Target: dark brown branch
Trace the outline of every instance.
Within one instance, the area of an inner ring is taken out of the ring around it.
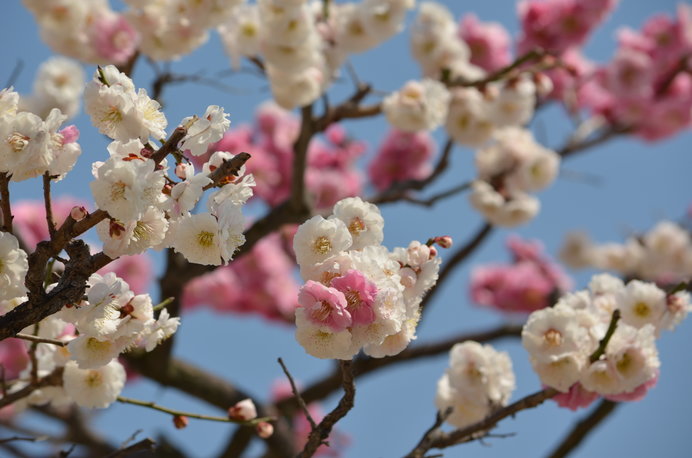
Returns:
[[[376,116],[381,113],[382,108],[380,103],[367,106],[361,106],[361,102],[371,93],[372,89],[368,84],[358,84],[354,93],[347,99],[343,102],[335,106],[329,107],[325,113],[315,122],[315,132],[321,132],[327,129],[330,125],[345,119],[353,119]]]
[[[301,108],[301,122],[300,133],[293,146],[293,162],[291,186],[291,196],[289,200],[292,208],[298,209],[306,207],[306,196],[304,175],[307,167],[307,153],[310,141],[317,131],[312,113],[313,109],[312,104]]]
[[[190,126],[197,119],[193,118],[189,123],[189,125],[183,126],[178,126],[167,140],[150,158],[158,164],[167,156],[178,151],[178,145],[187,133]]]
[[[407,457],[413,457],[424,456],[427,451],[431,448],[431,443],[440,428],[453,411],[453,407],[449,407],[443,412],[437,411],[436,419],[432,426],[425,432],[422,438],[414,449]]]
[[[442,285],[447,279],[455,268],[462,263],[482,244],[492,231],[493,226],[486,222],[465,245],[461,246],[444,264],[440,270],[437,282],[427,293],[424,297],[421,303],[421,308],[425,309]]]
[[[124,448],[117,450],[106,457],[107,458],[111,458],[126,457],[131,456],[136,453],[146,451],[153,453],[155,452],[155,448],[156,442],[149,438],[144,439]]]
[[[51,238],[55,235],[56,227],[54,219],[52,210],[51,197],[51,177],[48,172],[45,172],[42,178],[43,180],[43,193],[47,225],[49,234]]]
[[[62,384],[62,376],[63,368],[59,367],[49,374],[39,379],[34,383],[32,383],[17,391],[12,393],[9,393],[0,399],[0,408],[4,407],[28,396],[36,390],[48,386],[57,386]]]
[[[480,80],[473,81],[461,80],[451,82],[449,86],[481,87],[509,76],[516,70],[526,63],[542,59],[551,55],[542,49],[534,49],[517,58],[515,61]]]
[[[251,155],[245,152],[241,152],[229,160],[224,160],[222,164],[211,173],[208,176],[213,182],[203,187],[205,191],[214,187],[222,186],[230,182],[230,177],[237,177],[241,168],[251,157]]]
[[[9,186],[10,177],[3,171],[0,175],[0,210],[2,214],[2,231],[11,233],[13,232],[12,221],[13,217],[11,209]]]
[[[15,436],[11,436],[13,437],[4,438],[0,439],[0,444],[4,444],[10,442],[19,441],[32,442],[36,442],[41,441],[44,439],[40,437],[29,437]]]
[[[334,425],[350,411],[354,405],[355,391],[354,376],[352,370],[352,361],[339,361],[342,377],[342,385],[344,389],[344,393],[335,409],[325,416],[318,426],[311,431],[303,451],[296,456],[299,458],[307,458],[313,456],[319,446],[325,443]]]
[[[455,142],[449,137],[446,142],[441,156],[431,174],[427,178],[416,180],[408,180],[392,184],[390,188],[371,198],[367,199],[370,202],[378,205],[397,201],[402,199],[406,196],[408,191],[414,190],[419,191],[432,183],[446,170],[449,165],[449,158]]]
[[[619,309],[613,311],[610,322],[605,335],[600,341],[598,346],[596,350],[590,355],[589,360],[591,364],[599,360],[601,356],[605,353],[607,346],[615,331],[619,320],[621,316],[621,313]]]
[[[431,434],[425,444],[419,444],[406,458],[422,458],[429,449],[436,448],[444,448],[482,438],[502,420],[510,416],[513,416],[520,411],[536,407],[558,394],[558,391],[552,388],[547,388],[525,397],[507,406],[496,411],[481,421],[460,429],[447,433],[438,430]]]
[[[569,140],[564,146],[557,150],[557,152],[563,159],[571,156],[574,154],[604,143],[618,136],[631,132],[631,127],[614,125],[602,131],[597,135],[589,139],[578,142],[574,142],[573,140]]]
[[[464,333],[435,342],[413,345],[397,355],[385,358],[358,357],[354,360],[352,369],[355,377],[358,378],[393,365],[447,353],[455,344],[469,340],[480,342],[486,342],[507,337],[518,337],[521,332],[521,326],[503,325],[486,331]],[[323,399],[337,390],[341,384],[341,374],[338,366],[336,370],[306,388],[301,395],[305,402],[309,403]],[[287,398],[278,402],[276,406],[284,415],[291,416],[299,407],[294,398]]]
[[[19,333],[14,336],[16,338],[33,342],[44,343],[50,344],[63,347],[67,346],[68,342],[55,339],[44,338],[34,335]]]
[[[618,407],[619,403],[603,399],[600,402],[597,407],[581,420],[575,424],[572,430],[565,436],[561,442],[549,455],[550,458],[563,458],[567,456],[578,447],[587,436],[593,431]]]

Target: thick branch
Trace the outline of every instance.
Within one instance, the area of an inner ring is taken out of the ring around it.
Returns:
[[[344,389],[344,393],[335,409],[324,417],[317,427],[312,430],[302,452],[297,455],[298,458],[307,458],[313,456],[319,446],[325,443],[334,425],[350,411],[354,405],[355,391],[354,376],[352,370],[352,361],[339,361],[342,377],[342,385]]]
[[[13,229],[12,224],[13,215],[12,217],[9,188],[9,183],[10,179],[6,172],[2,172],[0,175],[0,210],[2,214],[2,231],[12,233]]]
[[[52,210],[51,197],[51,176],[46,171],[42,177],[43,181],[43,192],[47,226],[50,236],[53,237],[56,231],[56,227],[54,219]]]
[[[507,406],[496,411],[481,421],[461,429],[446,433],[438,430],[430,435],[430,439],[424,444],[419,444],[406,458],[422,458],[429,449],[434,448],[445,448],[458,444],[475,440],[484,436],[502,420],[507,417],[513,416],[520,411],[536,407],[559,393],[554,388],[547,388],[525,397]]]
[[[587,436],[593,431],[618,407],[619,403],[603,399],[595,409],[594,409],[584,418],[575,424],[573,428],[549,456],[551,458],[563,458],[567,456],[578,447]]]
[[[218,187],[228,183],[231,177],[237,177],[241,168],[251,157],[251,155],[245,152],[241,152],[229,160],[224,160],[220,166],[207,176],[213,181],[202,189],[205,191],[214,187]]]

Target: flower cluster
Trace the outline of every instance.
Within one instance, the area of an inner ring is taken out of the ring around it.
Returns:
[[[432,171],[431,161],[436,149],[435,142],[427,131],[409,132],[403,132],[392,128],[379,146],[375,156],[368,167],[368,174],[371,182],[377,190],[384,190],[396,182],[424,179],[429,176]]]
[[[287,109],[307,105],[317,99],[330,83],[339,68],[350,53],[362,52],[377,45],[399,31],[407,10],[413,7],[413,0],[366,0],[360,3],[330,4],[326,15],[321,4],[302,1],[280,2],[276,0],[259,0],[257,4],[243,4],[234,8],[232,17],[219,28],[228,53],[236,66],[241,55],[252,58],[263,56],[264,66],[276,103]]]
[[[82,150],[77,142],[79,131],[72,125],[59,130],[61,125],[67,118],[58,108],[51,109],[45,119],[31,112],[18,110],[20,98],[18,94],[10,89],[3,89],[0,93],[0,171],[11,175],[12,181],[21,181],[47,173],[59,179],[72,169]]]
[[[619,32],[619,47],[611,61],[595,70],[591,82],[586,84],[582,92],[583,103],[596,114],[604,116],[609,122],[618,125],[630,126],[636,135],[651,141],[668,137],[689,126],[692,119],[691,111],[692,107],[692,78],[687,71],[681,71],[692,50],[692,11],[689,6],[680,5],[676,19],[661,14],[650,18],[639,31],[624,29]]]
[[[560,162],[559,154],[536,143],[530,131],[518,128],[506,128],[495,133],[495,141],[476,152],[476,164],[479,174],[478,180],[473,183],[470,199],[473,206],[482,213],[489,222],[496,225],[510,227],[522,224],[533,218],[539,212],[540,202],[529,193],[539,191],[550,185],[557,175]]]
[[[39,68],[33,84],[33,93],[20,97],[19,110],[31,112],[42,118],[46,118],[53,108],[57,108],[69,119],[75,117],[79,111],[84,84],[85,76],[83,69],[79,64],[65,57],[55,56],[43,62]]]
[[[338,202],[334,207],[332,216],[327,219],[317,215],[300,226],[294,237],[294,250],[305,284],[301,289],[298,298],[299,306],[296,310],[296,338],[308,353],[319,358],[350,359],[362,349],[370,356],[383,357],[400,353],[415,336],[415,330],[419,317],[419,305],[423,295],[436,282],[440,261],[433,247],[413,242],[406,248],[396,248],[392,253],[382,246],[384,222],[377,207],[358,198],[348,198]]]
[[[571,287],[571,281],[557,264],[544,256],[542,244],[537,241],[524,241],[517,237],[510,237],[507,242],[508,247],[512,254],[513,259],[511,264],[491,265],[474,268],[471,274],[471,284],[470,289],[471,299],[478,304],[495,308],[504,312],[521,312],[528,313],[550,306],[554,297],[558,297],[567,292]]]
[[[179,325],[179,318],[171,318],[164,308],[156,319],[150,296],[146,294],[135,295],[123,280],[110,273],[103,276],[94,273],[88,280],[86,299],[77,304],[69,304],[56,314],[48,317],[23,331],[45,339],[57,339],[68,343],[65,348],[46,343],[39,343],[35,348],[36,366],[27,367],[18,374],[9,391],[14,392],[30,383],[32,370],[36,370],[41,377],[62,369],[62,384],[35,390],[25,401],[30,405],[38,405],[51,402],[54,406],[72,402],[84,407],[95,408],[106,408],[115,401],[125,384],[125,370],[117,359],[120,354],[134,348],[142,347],[147,351],[152,351],[160,342],[174,334]],[[2,232],[3,237],[12,237]],[[55,286],[49,285],[48,290]]]
[[[594,399],[593,395],[586,396],[586,391],[618,401],[640,399],[657,380],[660,366],[655,340],[663,329],[672,329],[691,311],[690,296],[687,292],[667,293],[651,283],[633,280],[626,285],[619,279],[605,273],[592,277],[588,289],[563,296],[554,307],[540,310],[531,314],[522,331],[522,343],[530,355],[531,363],[543,383],[569,395],[557,400],[567,406],[574,407],[584,404],[585,398]],[[622,318],[617,322],[617,313]]]
[[[470,13],[462,18],[459,23],[457,32],[460,39],[464,41],[468,47],[470,54],[470,62],[488,72],[492,72],[497,70],[510,64],[511,60],[510,47],[510,37],[508,33],[501,24],[493,22],[489,23],[480,22],[474,14]]]
[[[112,10],[107,0],[99,0],[84,2],[65,0],[46,2],[39,0],[23,0],[24,5],[33,13],[40,29],[41,37],[54,51],[88,63],[101,64],[121,64],[126,62],[135,52],[139,43],[139,35],[125,16]]]
[[[515,387],[515,378],[510,357],[506,352],[499,352],[489,345],[482,345],[472,340],[454,345],[451,349],[449,367],[438,382],[435,403],[438,410],[444,413],[446,409],[451,408],[451,414],[447,417],[446,421],[459,429],[483,419],[493,411],[507,404]]]
[[[598,269],[614,271],[626,277],[640,278],[664,284],[672,284],[692,277],[692,238],[687,230],[672,221],[662,221],[649,231],[637,237],[630,237],[622,244],[615,243],[595,244],[585,234],[576,232],[568,235],[560,254],[562,261],[572,268],[594,267]]]
[[[100,131],[114,140],[108,147],[109,159],[104,162],[95,162],[92,168],[95,179],[90,185],[98,208],[107,212],[110,217],[97,225],[97,232],[104,244],[104,253],[112,258],[141,253],[150,248],[172,247],[194,263],[217,265],[229,262],[238,247],[244,243],[244,219],[240,207],[252,196],[253,176],[245,176],[242,167],[238,173],[242,178],[227,179],[221,188],[208,198],[208,212],[189,214],[200,199],[205,188],[214,185],[209,174],[234,157],[229,153],[217,150],[203,166],[202,173],[196,174],[193,165],[179,162],[175,169],[176,175],[182,181],[176,182],[167,176],[167,160],[154,161],[149,137],[165,138],[166,117],[159,111],[159,104],[148,97],[146,90],[140,89],[137,93],[131,80],[112,66],[98,69],[93,79],[87,86],[85,93],[87,111]],[[182,123],[188,131],[177,146],[192,155],[202,155],[210,144],[219,140],[230,125],[227,115],[219,106],[209,106],[203,116],[185,118]]]

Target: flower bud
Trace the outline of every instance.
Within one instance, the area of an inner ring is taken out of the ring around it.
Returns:
[[[257,417],[257,413],[255,405],[251,399],[246,399],[241,401],[240,401],[233,406],[228,409],[228,415],[230,419],[240,421],[245,421],[253,419]]]
[[[434,238],[434,243],[435,243],[442,248],[443,248],[447,249],[452,247],[453,245],[453,240],[451,236],[439,236]]]
[[[187,417],[182,415],[176,415],[174,416],[173,417],[173,423],[176,429],[182,429],[188,426],[189,421]]]
[[[399,273],[401,280],[401,284],[405,287],[409,288],[414,286],[417,280],[417,275],[412,269],[408,267],[403,267],[405,268],[400,269]]]
[[[88,214],[88,212],[84,206],[76,206],[72,208],[70,212],[70,216],[76,221],[80,221],[85,218]]]
[[[268,438],[272,435],[274,430],[273,426],[269,423],[265,422],[261,422],[256,425],[256,431],[259,437],[263,438],[264,439]]]

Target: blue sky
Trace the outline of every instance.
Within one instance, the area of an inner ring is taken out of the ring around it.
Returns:
[[[563,165],[564,175],[549,189],[539,194],[543,210],[534,221],[516,231],[523,236],[540,239],[554,256],[567,230],[584,229],[597,241],[621,241],[626,234],[651,228],[659,219],[680,219],[692,201],[689,173],[692,169],[691,134],[687,132],[665,141],[649,144],[630,139],[619,139],[574,157]],[[264,323],[261,319],[199,311],[185,316],[176,343],[176,354],[233,381],[254,395],[265,400],[274,381],[284,377],[275,358],[282,357],[295,377],[307,383],[330,371],[331,363],[308,357],[294,340],[291,328]],[[673,333],[666,333],[658,343],[662,364],[659,385],[642,401],[622,406],[573,456],[690,456],[687,434],[692,423],[692,398],[688,393],[692,362],[686,350],[692,345],[692,326],[685,322]],[[423,362],[396,367],[359,381],[355,408],[339,425],[339,429],[351,436],[352,443],[346,457],[398,457],[410,450],[433,421],[435,385],[447,364],[446,354]],[[473,306],[467,296],[469,272],[474,265],[508,260],[503,242],[510,231],[500,230],[446,283],[419,330],[419,343],[500,323],[504,317]],[[476,443],[445,450],[446,457],[542,456],[546,454],[584,413],[575,414],[550,404],[503,422],[495,432],[517,434],[513,438],[491,439],[489,447]],[[141,428],[150,436],[162,432],[193,456],[212,456],[223,446],[232,426],[194,421],[185,430],[175,431],[168,416],[133,406],[117,405],[94,417],[95,424],[116,444]],[[482,220],[470,207],[465,196],[457,196],[430,209],[398,204],[384,207],[386,245],[393,247],[433,235],[451,234],[459,243],[470,236]],[[222,80],[237,89],[233,94],[197,84],[171,86],[164,95],[165,111],[171,125],[189,114],[202,113],[209,103],[224,106],[235,126],[251,120],[256,105],[269,96],[262,82],[244,74]],[[25,64],[15,87],[21,92],[29,92],[36,67],[53,53],[38,37],[36,25],[18,0],[9,0],[0,19],[1,58],[0,81],[6,80],[18,59]],[[409,54],[406,35],[400,35],[372,52],[351,59],[360,77],[382,91],[392,91],[420,74]],[[637,28],[654,12],[674,13],[676,3],[666,0],[656,2],[624,0],[606,24],[597,30],[586,48],[587,57],[605,62],[615,49],[614,32],[622,24]],[[90,162],[106,158],[105,141],[81,114],[75,121],[82,133],[80,141],[84,152],[78,168],[55,186],[56,192],[89,197]],[[514,35],[518,29],[514,1],[464,2],[449,0],[443,2],[458,16],[474,11],[481,19],[502,22]],[[124,391],[126,396],[155,401],[172,408],[215,414],[219,411],[186,397],[142,380]],[[176,72],[191,73],[204,69],[211,75],[230,66],[214,33],[208,44],[173,65]],[[542,111],[534,123],[536,137],[548,146],[559,147],[570,132],[570,124],[556,107]],[[537,377],[531,372],[526,353],[517,342],[503,341],[496,346],[510,353],[518,377],[514,399],[540,389]],[[472,150],[456,147],[451,167],[434,189],[443,189],[473,177]],[[386,123],[380,119],[346,123],[349,132],[375,146],[386,133]],[[13,198],[39,197],[41,188],[36,180],[13,186]],[[137,86],[148,87],[152,74],[146,63],[140,62],[134,76]],[[598,187],[569,177],[583,172],[600,178]],[[335,101],[351,89],[349,81],[335,83],[333,90]],[[577,288],[585,286],[589,272],[575,275]],[[325,408],[332,407],[338,398],[328,398]]]

